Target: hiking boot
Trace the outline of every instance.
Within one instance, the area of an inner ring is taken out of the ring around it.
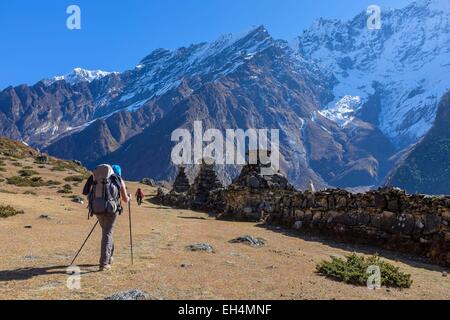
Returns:
[[[101,265],[99,270],[102,271],[110,271],[112,268],[110,264],[106,265]]]

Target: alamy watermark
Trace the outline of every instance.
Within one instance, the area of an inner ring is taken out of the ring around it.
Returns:
[[[171,136],[171,141],[178,143],[172,148],[171,159],[174,165],[199,165],[204,161],[210,164],[225,165],[231,165],[262,164],[261,175],[272,175],[280,170],[280,166],[279,129],[249,129],[245,131],[241,129],[227,129],[224,136],[223,132],[217,129],[209,129],[203,132],[203,126],[202,121],[195,121],[193,127],[193,137],[189,129],[178,129],[174,131]]]
[[[372,289],[373,290],[377,289],[381,289],[381,272],[380,267],[376,265],[372,265],[371,267],[370,265],[366,271],[369,276],[367,281],[367,285],[368,289]]]
[[[77,266],[71,266],[66,269],[66,272],[68,276],[66,282],[66,287],[70,290],[80,290],[81,288],[81,269]]]
[[[66,12],[69,16],[66,21],[66,25],[69,30],[80,30],[81,28],[81,10],[79,6],[77,5],[70,5],[69,7],[68,5]]]
[[[382,24],[381,19],[381,10],[380,6],[376,5],[370,5],[367,9],[367,13],[369,16],[367,20],[367,28],[371,30],[377,30],[381,29]]]

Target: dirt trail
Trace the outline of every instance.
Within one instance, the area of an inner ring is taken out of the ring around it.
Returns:
[[[56,189],[42,188],[33,189],[39,196],[22,194],[27,188],[11,187],[2,182],[0,189],[8,189],[19,194],[0,193],[0,204],[12,204],[15,208],[24,210],[25,214],[0,220],[0,299],[101,299],[116,292],[136,288],[150,293],[153,297],[163,299],[450,299],[450,277],[443,278],[441,268],[411,261],[390,261],[412,275],[414,282],[412,288],[407,290],[385,289],[374,291],[329,280],[314,273],[316,263],[333,255],[344,255],[352,251],[363,252],[362,248],[350,246],[340,246],[335,243],[286,234],[283,230],[269,230],[254,223],[245,223],[218,221],[203,213],[159,207],[145,202],[142,207],[133,206],[133,225],[135,249],[135,265],[130,267],[128,220],[127,214],[121,215],[116,231],[116,256],[112,272],[99,273],[97,264],[99,252],[99,229],[94,234],[77,261],[82,271],[81,290],[69,290],[66,286],[67,277],[66,268],[96,220],[87,220],[86,205],[76,204],[56,193]],[[239,244],[231,244],[228,240],[247,234],[267,239],[267,246],[254,248]],[[206,241],[216,249],[214,254],[185,251],[185,246]],[[62,179],[64,174],[49,171],[44,174],[47,179]],[[130,191],[134,194],[138,184],[129,182]],[[155,189],[146,187],[144,191],[146,195],[154,193]],[[50,219],[39,218],[43,214],[48,215]]]

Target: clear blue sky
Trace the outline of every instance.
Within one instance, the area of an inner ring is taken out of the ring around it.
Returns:
[[[264,24],[274,37],[291,40],[318,17],[348,19],[367,8],[371,4],[377,4],[381,6],[402,7],[412,0],[122,0],[0,0],[0,89],[22,83],[32,84],[43,78],[67,73],[75,67],[113,71],[122,71],[133,67],[146,55],[156,48],[162,47],[171,49],[197,42],[210,41],[224,33],[244,31],[255,25]],[[82,15],[82,30],[70,31],[66,28],[66,8],[72,4],[80,5]]]

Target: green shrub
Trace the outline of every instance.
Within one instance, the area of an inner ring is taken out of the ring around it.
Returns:
[[[53,163],[53,167],[50,169],[53,171],[71,171],[75,172],[79,174],[85,179],[89,177],[90,176],[90,172],[83,167],[79,165],[72,161],[57,161]]]
[[[381,273],[381,285],[387,287],[409,288],[412,284],[411,275],[401,272],[398,267],[396,267],[389,263],[380,259],[377,255],[366,258],[353,254],[346,256],[346,260],[340,258],[332,257],[332,261],[324,261],[318,264],[316,267],[317,272],[325,277],[351,284],[363,286],[367,284],[367,281],[370,275],[367,271],[370,266],[379,266]]]
[[[50,180],[48,181],[44,181],[41,176],[40,178],[39,176],[31,177],[13,176],[15,177],[7,178],[7,183],[11,185],[14,185],[20,187],[38,187],[49,186],[60,185],[60,183],[55,181]]]
[[[37,193],[33,191],[29,190],[27,191],[26,191],[22,194],[26,195],[30,195],[37,196]]]
[[[44,185],[44,181],[39,177],[34,177],[30,179],[29,177],[15,176],[14,176],[10,178],[7,178],[7,183],[11,185],[15,185],[19,187],[39,187]]]
[[[54,166],[49,170],[54,171],[62,171],[60,172],[66,171],[66,168],[64,166],[60,165],[56,165]]]
[[[40,164],[47,164],[49,161],[49,157],[45,155],[40,155],[35,157],[35,162],[33,163]]]
[[[0,172],[6,172],[7,170],[5,168],[1,167],[0,168]]]
[[[65,194],[69,194],[73,192],[72,187],[71,185],[67,184],[62,187],[62,188],[58,190],[58,193]]]
[[[39,173],[33,170],[25,169],[23,169],[18,172],[20,176],[25,177],[30,177],[38,174]]]
[[[85,179],[84,178],[83,176],[69,176],[65,178],[64,177],[64,181],[69,182],[81,182]]]
[[[0,193],[9,194],[15,194],[17,193],[8,190],[2,189],[0,189]]]
[[[54,171],[75,171],[75,172],[80,169],[79,168],[75,163],[68,161],[57,161],[54,165],[51,170]]]
[[[17,215],[18,214],[22,214],[25,212],[17,210],[10,206],[6,206],[0,205],[0,216],[1,218],[5,218]]]
[[[30,157],[33,157],[36,153],[37,152],[24,144],[23,143],[7,139],[7,138],[0,137],[0,149],[4,157],[9,157],[18,159],[22,159]]]
[[[20,167],[23,165],[21,163],[17,162],[13,162],[11,163],[13,166]]]
[[[14,161],[25,158],[19,155],[14,154],[14,152],[8,151],[7,152],[3,152],[3,154],[7,157],[5,158],[11,161]]]
[[[34,176],[36,177],[30,177],[29,180],[33,183],[35,183],[40,185],[42,185],[40,184],[45,185],[45,183],[42,177],[38,176]]]
[[[46,184],[48,186],[58,186],[62,184],[61,182],[56,181],[52,180],[48,180]]]

